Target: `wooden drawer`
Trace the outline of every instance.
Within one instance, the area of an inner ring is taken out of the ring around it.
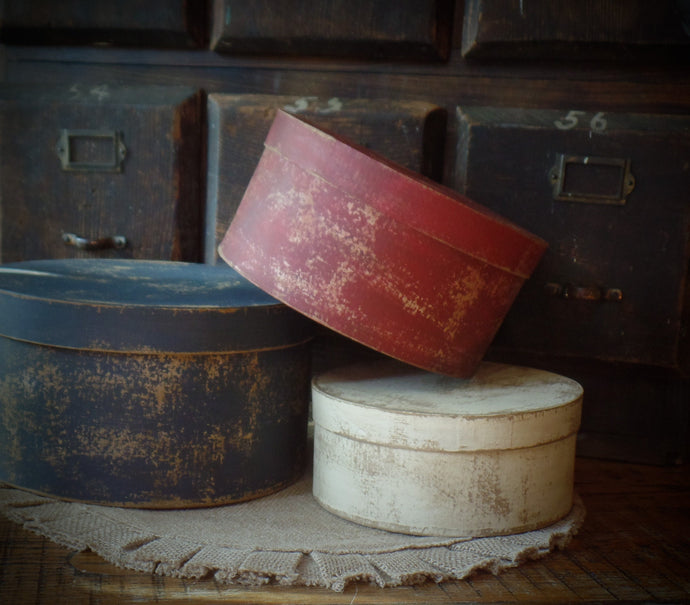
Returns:
[[[433,60],[446,59],[449,52],[454,0],[400,0],[393,2],[378,0],[284,0],[280,2],[265,0],[238,3],[227,0],[213,0],[211,48],[217,52],[232,53],[358,57],[369,59],[400,59]]]
[[[200,255],[201,210],[202,98],[200,93],[188,87],[131,87],[89,86],[76,84],[70,87],[7,86],[0,89],[0,145],[2,161],[0,165],[0,262],[35,259],[93,256],[197,261]],[[73,245],[107,239],[103,244],[122,244],[121,240],[107,240],[119,235],[127,240],[123,248],[102,250],[82,250]]]
[[[457,125],[459,138],[453,185],[468,196],[492,208],[545,239],[551,245],[530,280],[525,284],[494,342],[498,348],[656,365],[688,371],[690,364],[688,326],[690,315],[689,259],[690,251],[690,207],[687,196],[690,186],[690,119],[686,116],[616,114],[588,112],[465,107],[457,110]]]
[[[76,44],[172,47],[196,47],[205,45],[207,16],[206,0],[196,2],[183,0],[150,0],[143,2],[136,0],[119,0],[115,2],[95,2],[91,0],[64,0],[57,4],[51,0],[11,0],[0,4],[0,41],[9,44]]]
[[[591,0],[564,3],[547,0],[466,0],[462,36],[462,55],[467,58],[512,58],[605,59],[628,60],[644,58],[663,58],[667,60],[687,60],[690,55],[690,37],[687,32],[690,24],[690,8],[688,4],[671,0],[624,0]]]
[[[446,112],[434,105],[423,102],[305,97],[300,98],[272,95],[246,95],[210,94],[208,103],[209,137],[205,262],[215,262],[217,257],[216,248],[225,234],[263,151],[263,144],[278,108],[301,115],[319,127],[332,131],[383,155],[394,162],[438,180],[442,177],[443,154],[446,120]]]

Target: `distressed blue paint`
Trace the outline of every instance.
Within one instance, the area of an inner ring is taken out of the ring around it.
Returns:
[[[311,323],[252,284],[229,267],[175,262],[98,259],[70,259],[63,260],[28,261],[0,266],[0,335],[46,345],[84,349],[129,352],[226,352],[282,346],[304,341],[311,336]]]
[[[159,508],[209,506],[253,498],[280,489],[300,477],[306,462],[306,433],[310,383],[309,350],[305,320],[278,303],[228,269],[163,263],[72,260],[18,263],[0,275],[0,311],[4,337],[0,335],[0,481],[61,498],[126,506]],[[221,351],[170,352],[166,341],[156,339],[159,331],[167,329],[172,343],[178,336],[200,346],[228,338]],[[152,350],[137,353],[115,349],[118,329],[125,334],[121,342],[138,342]],[[67,339],[57,346],[32,342],[27,333]],[[213,330],[227,316],[236,318],[241,337],[231,331],[232,324]],[[86,340],[103,341],[102,349],[75,346]],[[236,299],[221,284],[240,281]],[[295,317],[302,327],[297,329],[288,325]],[[5,337],[12,329],[22,338]],[[205,315],[204,321],[194,322],[195,315]],[[6,301],[23,302],[12,307]],[[58,329],[52,324],[65,321]],[[243,348],[228,350],[239,343]]]

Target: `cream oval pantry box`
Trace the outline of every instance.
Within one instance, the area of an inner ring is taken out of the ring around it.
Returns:
[[[312,386],[314,425],[314,497],[323,507],[342,517],[361,524],[387,530],[420,535],[459,536],[485,536],[518,533],[549,525],[567,515],[572,505],[576,435],[580,422],[583,389],[577,382],[555,374],[531,368],[484,362],[472,379],[461,379],[424,371],[390,360],[379,363],[351,366],[315,376]]]

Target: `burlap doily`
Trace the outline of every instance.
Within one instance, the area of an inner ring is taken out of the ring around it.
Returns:
[[[66,547],[77,550],[92,550],[113,564],[130,569],[185,578],[213,577],[220,582],[253,585],[272,583],[317,586],[340,591],[351,581],[369,581],[382,587],[465,578],[476,570],[485,569],[495,573],[565,546],[584,521],[584,506],[577,496],[569,516],[554,524],[539,530],[509,536],[471,539],[463,538],[418,537],[367,528],[340,518],[322,509],[311,495],[311,473],[307,473],[300,482],[271,496],[239,504],[205,509],[157,511],[119,508],[60,501],[0,485],[0,510],[12,520]]]

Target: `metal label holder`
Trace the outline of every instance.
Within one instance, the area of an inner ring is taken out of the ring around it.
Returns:
[[[635,180],[630,171],[630,159],[587,156],[581,156],[562,154],[558,154],[556,163],[549,173],[549,179],[553,188],[553,199],[562,201],[602,204],[623,205],[627,202],[627,197],[635,187]],[[620,177],[615,192],[604,193],[571,191],[566,189],[566,174],[568,165],[578,165],[598,167],[604,166],[618,168],[620,172]]]
[[[111,172],[122,172],[123,164],[126,154],[126,148],[123,142],[121,133],[115,131],[101,130],[80,130],[62,129],[56,147],[56,151],[63,171]],[[110,142],[111,155],[105,161],[75,161],[73,154],[73,142],[79,138],[103,139]]]

